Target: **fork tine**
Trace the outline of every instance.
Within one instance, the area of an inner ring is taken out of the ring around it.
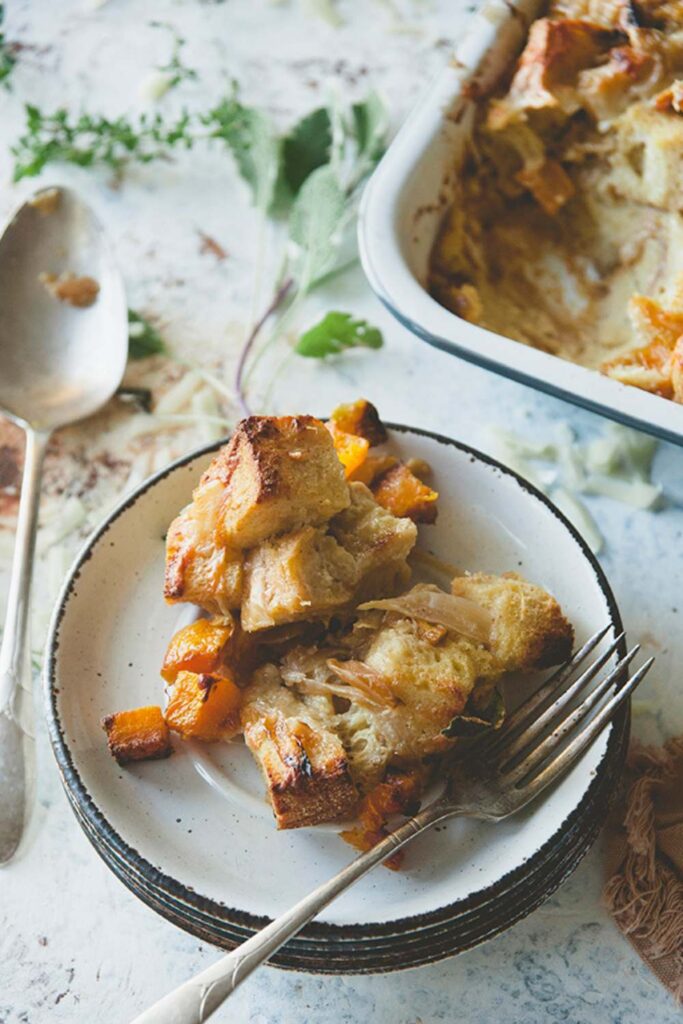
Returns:
[[[639,651],[639,645],[636,645],[597,685],[576,708],[560,720],[552,731],[539,743],[529,749],[529,753],[520,761],[518,761],[507,771],[505,766],[516,760],[515,756],[509,757],[507,748],[505,749],[504,760],[498,768],[508,784],[514,784],[524,778],[539,764],[546,759],[564,738],[583,721],[611,687],[614,682]]]
[[[486,751],[487,755],[500,747],[510,736],[524,726],[528,721],[532,721],[535,712],[552,694],[565,679],[572,674],[599,643],[610,629],[609,625],[593,635],[566,664],[562,666],[507,718],[499,730],[481,739],[490,738],[491,742],[480,744]],[[610,654],[624,636],[623,632],[614,642],[610,649]]]
[[[541,734],[553,720],[557,719],[560,711],[569,705],[580,691],[586,687],[595,677],[607,662],[623,638],[623,632],[593,663],[550,704],[522,731],[509,743],[505,743],[505,755],[506,761],[510,761],[516,754],[529,745],[530,741]],[[627,664],[640,647],[636,647],[621,665]],[[614,673],[619,667],[618,665],[608,679],[614,678]]]
[[[650,657],[634,674],[618,692],[612,696],[600,710],[556,756],[522,786],[518,788],[526,791],[529,801],[535,797],[573,764],[581,756],[600,734],[622,704],[626,701],[649,671],[655,661],[654,657]]]

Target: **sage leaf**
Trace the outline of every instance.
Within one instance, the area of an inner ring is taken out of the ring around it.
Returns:
[[[318,108],[303,118],[295,125],[284,139],[282,146],[282,174],[292,196],[296,196],[302,186],[313,171],[329,162],[332,139],[332,132],[329,111],[325,108]]]
[[[334,270],[342,240],[347,203],[346,196],[330,166],[323,166],[314,171],[305,181],[292,207],[289,222],[289,237],[294,246],[292,268],[297,280],[299,293],[306,294],[317,280]]]

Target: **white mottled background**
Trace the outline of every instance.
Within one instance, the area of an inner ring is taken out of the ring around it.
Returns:
[[[140,83],[169,56],[169,34],[148,24],[153,19],[168,21],[187,39],[184,60],[201,71],[199,80],[169,94],[158,105],[163,112],[207,108],[232,76],[241,83],[244,101],[266,107],[283,127],[327,98],[332,90],[358,97],[372,86],[382,93],[397,123],[444,61],[467,19],[467,4],[442,0],[339,0],[339,25],[324,20],[321,2],[249,0],[109,0],[100,6],[80,0],[8,0],[8,39],[22,44],[11,92],[0,91],[0,214],[5,215],[35,184],[11,185],[10,145],[20,131],[24,101],[115,114],[141,110]],[[601,854],[598,846],[552,900],[513,930],[479,949],[436,966],[383,977],[318,978],[262,969],[215,1019],[253,1024],[346,1024],[516,1021],[520,1024],[566,1020],[578,1024],[638,1024],[645,1017],[660,1024],[677,1021],[681,1012],[639,961],[600,907]],[[155,916],[112,877],[82,835],[62,793],[44,732],[39,722],[39,808],[25,857],[0,874],[0,1024],[83,1021],[122,1024],[218,954]],[[162,396],[192,365],[207,369],[228,388],[237,349],[252,311],[266,299],[268,276],[264,271],[260,296],[255,293],[256,219],[244,188],[222,148],[180,154],[172,163],[131,170],[115,189],[107,173],[52,167],[39,182],[74,184],[96,208],[112,238],[126,276],[130,304],[161,324],[174,358],[134,367],[133,376]],[[587,437],[600,429],[600,420],[427,348],[387,317],[355,269],[316,296],[302,312],[302,326],[330,307],[358,311],[385,329],[386,345],[380,353],[352,353],[327,366],[288,357],[285,343],[265,360],[258,384],[270,411],[327,411],[337,401],[363,394],[374,400],[387,418],[443,431],[490,451],[492,424],[549,437],[563,420]],[[225,428],[200,422],[149,436],[141,416],[113,404],[102,417],[57,439],[48,462],[32,644],[38,661],[51,600],[80,538],[123,493],[153,469]],[[682,655],[683,512],[671,502],[656,515],[593,498],[590,506],[608,541],[602,561],[617,595],[630,635],[659,656],[642,692],[633,728],[649,741],[683,730]],[[208,412],[230,424],[236,415],[231,400],[196,377],[189,410]],[[683,452],[662,445],[654,469],[672,499],[683,500]],[[14,510],[11,479],[0,493],[0,561],[8,562]],[[201,250],[200,231],[211,235],[228,253],[223,261]],[[11,457],[17,438],[0,426],[0,450]]]

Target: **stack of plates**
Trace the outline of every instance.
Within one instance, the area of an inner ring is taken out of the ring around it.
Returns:
[[[231,949],[346,864],[353,853],[337,836],[338,826],[276,832],[256,768],[241,743],[203,746],[179,742],[171,759],[120,768],[109,754],[100,722],[105,714],[163,700],[159,670],[167,642],[178,623],[177,609],[166,607],[161,596],[165,531],[214,453],[214,447],[188,457],[152,479],[114,511],[84,549],[61,595],[52,624],[45,684],[51,740],[69,800],[87,836],[111,869],[135,894],[164,917],[207,942]],[[432,962],[468,948],[504,930],[543,902],[576,866],[601,827],[622,766],[629,718],[625,710],[570,773],[538,802],[514,818],[497,825],[458,818],[414,841],[407,849],[404,869],[397,873],[379,867],[338,900],[272,959],[282,967],[329,973],[386,971]],[[517,571],[555,593],[576,629],[578,643],[606,624],[612,624],[604,643],[622,631],[618,610],[599,566],[577,533],[543,495],[489,458],[437,435],[394,426],[390,441],[399,456],[423,458],[431,464],[440,496],[438,524],[422,528],[420,546],[462,570]],[[511,705],[520,700],[521,684],[510,681],[506,697]]]

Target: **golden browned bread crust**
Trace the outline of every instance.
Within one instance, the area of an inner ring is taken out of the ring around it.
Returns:
[[[219,516],[218,531],[223,545],[240,550],[251,548],[267,538],[309,525],[321,525],[349,504],[348,487],[329,432],[322,422],[310,416],[286,417],[253,416],[241,421],[228,445],[222,449],[203,477],[202,483],[217,479],[223,487],[223,501]]]
[[[243,581],[243,557],[241,553],[227,548],[216,540],[216,527],[219,511],[223,498],[222,488],[219,482],[210,480],[200,484],[194,493],[193,500],[170,525],[166,540],[166,563],[164,583],[164,596],[168,603],[188,602],[196,604],[212,614],[224,615],[240,607]]]
[[[479,573],[473,575],[457,577],[452,581],[452,592],[475,602],[490,611],[493,617],[491,652],[498,662],[502,671],[530,671],[563,662],[570,656],[574,639],[573,627],[565,617],[557,601],[551,594],[513,572],[498,576]]]
[[[306,704],[281,685],[279,675],[269,667],[261,672],[246,697],[241,713],[245,740],[263,773],[278,829],[294,828],[353,817],[358,801],[358,794],[350,775],[347,757],[340,739],[327,725],[334,720],[334,710],[330,701],[315,698]]]

